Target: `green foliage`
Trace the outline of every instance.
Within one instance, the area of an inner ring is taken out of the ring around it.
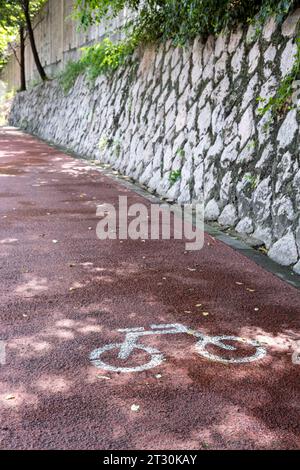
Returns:
[[[116,139],[113,142],[113,148],[114,156],[115,154],[116,158],[120,158],[119,157],[121,153],[122,147],[120,140]]]
[[[126,7],[128,7],[134,10],[138,8],[140,1],[138,0],[76,0],[75,7],[74,16],[84,28],[88,28],[92,24],[101,22],[103,18],[112,18],[118,15],[118,13]]]
[[[108,140],[106,136],[104,136],[100,138],[98,145],[99,150],[102,152],[104,152],[108,145]]]
[[[84,72],[92,82],[99,74],[112,72],[125,62],[139,44],[171,39],[175,45],[183,45],[199,35],[206,36],[210,34],[217,34],[234,27],[240,23],[254,23],[258,32],[265,21],[270,15],[276,15],[278,21],[282,21],[292,8],[300,5],[300,0],[143,0],[76,0],[74,16],[84,29],[103,20],[115,17],[125,8],[133,11],[135,15],[129,15],[130,19],[124,26],[125,39],[116,44],[107,39],[96,45],[83,49],[83,54],[78,63],[70,63],[61,77],[61,82],[65,92],[71,88],[79,74]]]
[[[26,21],[24,13],[24,8],[25,0],[0,0],[0,70],[6,62],[9,54],[9,45],[15,42],[19,33],[19,29],[21,26],[26,27]],[[47,0],[28,0],[30,17],[33,18],[40,9]]]
[[[21,23],[24,24],[25,20],[22,14],[21,6],[17,1],[9,2],[11,1],[0,0],[0,62],[0,68],[4,66],[7,61],[10,52],[9,49],[10,44],[12,44],[16,38],[18,34],[19,26]]]
[[[252,22],[255,22],[258,27],[263,25],[270,16],[275,15],[278,23],[282,22],[291,10],[292,8],[298,6],[299,2],[295,0],[265,0],[260,2],[261,4],[259,11],[254,19],[252,19]]]
[[[73,86],[78,76],[84,72],[84,68],[83,64],[79,61],[71,61],[69,62],[68,62],[65,68],[61,74],[59,76],[59,81],[62,88],[65,93],[67,93]]]
[[[0,0],[0,10],[1,14],[0,19],[0,25],[5,28],[19,28],[20,25],[26,26],[26,21],[24,11],[24,9],[28,3],[31,18],[33,18],[47,0]]]
[[[172,170],[170,174],[169,179],[173,184],[179,180],[181,176],[181,170]]]
[[[222,31],[234,27],[239,23],[257,22],[262,24],[270,14],[275,14],[280,22],[292,8],[299,4],[299,0],[166,0],[84,0],[77,0],[76,9],[76,16],[83,27],[99,22],[104,18],[109,18],[115,16],[125,7],[136,11],[135,19],[130,24],[130,30],[140,42],[147,40],[151,41],[159,39],[172,39],[175,44],[181,45],[198,35],[218,34]]]
[[[244,177],[247,182],[249,182],[252,190],[256,189],[257,186],[259,182],[259,176],[257,176],[253,175],[249,173],[244,176]]]
[[[251,140],[247,145],[246,147],[249,151],[254,149],[256,147],[257,143],[257,141],[255,140]]]
[[[0,69],[4,66],[8,59],[9,53],[9,44],[13,43],[15,41],[16,37],[15,30],[12,28],[3,28],[0,24]]]
[[[62,87],[65,92],[68,92],[72,87],[80,74],[85,73],[89,81],[93,83],[98,76],[103,73],[110,73],[117,69],[121,65],[125,63],[127,57],[133,53],[136,44],[133,38],[114,43],[107,38],[101,42],[89,47],[82,48],[83,53],[79,61],[73,62],[69,62],[59,78]]]
[[[295,60],[294,64],[290,73],[286,75],[280,83],[275,95],[267,100],[267,99],[260,97],[257,98],[257,101],[263,105],[258,109],[258,113],[263,117],[267,112],[271,111],[271,121],[276,117],[280,117],[287,111],[291,109],[296,106],[292,102],[292,97],[295,90],[294,88],[294,84],[296,80],[300,79],[300,36],[298,36],[296,40],[297,46],[297,52],[295,56]]]
[[[185,157],[185,150],[182,148],[178,148],[176,152],[176,156],[177,154],[180,158],[184,159]]]
[[[117,69],[121,65],[123,65],[127,57],[133,53],[136,44],[134,39],[117,42],[119,43],[114,43],[107,38],[100,43],[90,47],[83,48],[83,54],[80,60],[86,70],[88,78],[92,81],[101,73],[108,73]]]

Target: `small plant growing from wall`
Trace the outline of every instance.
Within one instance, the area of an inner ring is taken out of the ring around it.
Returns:
[[[133,37],[118,43],[113,43],[110,39],[106,38],[101,42],[89,47],[85,47],[81,49],[82,55],[78,61],[69,62],[66,67],[59,76],[59,80],[64,91],[66,93],[73,87],[78,76],[84,73],[91,84],[93,85],[97,77],[101,74],[108,74],[114,72],[119,67],[124,64],[127,58],[132,55],[136,45]]]
[[[180,157],[181,159],[185,159],[185,150],[182,148],[178,148],[176,152],[176,155]]]
[[[64,93],[68,93],[68,91],[70,91],[74,85],[78,77],[83,73],[85,69],[81,61],[76,61],[78,62],[73,61],[75,62],[68,62],[63,72],[58,76],[59,82],[64,92]]]
[[[98,144],[98,149],[99,147],[100,152],[104,152],[106,149],[108,145],[108,141],[107,137],[103,136],[104,137],[101,137]]]
[[[257,141],[255,140],[251,140],[247,145],[246,147],[248,151],[254,150],[257,145]]]
[[[181,170],[172,170],[170,174],[169,179],[172,184],[176,183],[181,177]]]
[[[300,36],[299,34],[296,40],[297,48],[297,52],[295,56],[295,61],[291,71],[283,79],[280,83],[278,88],[274,96],[268,99],[260,97],[256,100],[262,105],[258,109],[258,113],[263,116],[270,111],[271,113],[271,117],[269,124],[273,122],[275,118],[280,118],[284,116],[286,112],[296,107],[297,107],[296,100],[293,103],[293,96],[299,94],[300,84]],[[298,91],[296,88],[298,85]]]
[[[249,173],[247,174],[245,174],[244,178],[248,183],[249,181],[252,190],[255,190],[257,188],[259,181],[259,176],[253,175]]]
[[[120,140],[116,139],[113,142],[113,148],[114,154],[116,158],[120,158],[119,157],[121,153],[121,144]]]

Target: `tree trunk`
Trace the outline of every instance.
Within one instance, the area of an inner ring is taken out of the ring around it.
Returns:
[[[34,34],[31,21],[30,15],[29,4],[29,0],[23,0],[22,3],[28,33],[31,46],[32,52],[36,66],[40,76],[43,81],[47,80],[47,76],[43,67],[40,61],[36,46]]]
[[[23,26],[20,26],[19,32],[20,36],[20,91],[25,91],[26,89],[25,67],[25,43],[24,30]]]

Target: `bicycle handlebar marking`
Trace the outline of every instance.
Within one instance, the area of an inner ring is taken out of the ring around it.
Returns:
[[[156,335],[186,333],[195,336],[198,340],[195,348],[197,353],[207,359],[218,362],[235,364],[252,362],[261,359],[266,356],[266,349],[260,345],[257,341],[245,339],[235,336],[209,336],[197,331],[192,330],[181,324],[160,324],[160,325],[150,325],[151,330],[146,330],[143,328],[131,328],[117,330],[126,334],[124,343],[113,343],[94,350],[90,355],[90,359],[95,367],[115,372],[138,372],[159,366],[165,360],[163,354],[157,349],[137,342],[138,338],[143,336]],[[118,359],[125,361],[129,358],[132,352],[136,349],[144,351],[151,356],[150,362],[134,367],[119,367],[108,364],[101,359],[102,354],[113,349],[119,350]],[[227,359],[210,352],[205,348],[210,344],[222,349],[229,351],[236,351],[237,347],[223,343],[226,341],[244,343],[256,349],[254,354],[247,357],[233,358]]]

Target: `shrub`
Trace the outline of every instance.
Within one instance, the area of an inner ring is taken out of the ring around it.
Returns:
[[[133,39],[129,39],[115,43],[107,38],[102,41],[102,42],[89,47],[82,48],[82,56],[77,62],[69,62],[59,78],[64,92],[68,92],[72,87],[80,74],[85,73],[89,81],[93,83],[98,76],[103,73],[110,73],[117,69],[121,65],[125,63],[127,57],[131,55],[135,48],[135,43]]]
[[[84,73],[92,83],[100,73],[112,73],[128,59],[138,45],[144,43],[171,39],[175,45],[182,45],[199,35],[206,36],[210,34],[218,34],[222,31],[233,28],[240,23],[255,23],[257,34],[266,20],[270,15],[275,15],[279,22],[283,20],[291,10],[300,4],[300,0],[140,0],[77,0],[74,16],[80,23],[82,27],[86,28],[107,18],[116,17],[126,6],[135,13],[122,29],[126,38],[114,44],[110,39],[105,39],[100,43],[83,49],[82,57],[76,62],[70,62],[60,77],[61,84],[65,92],[72,87],[79,74]],[[290,92],[291,84],[289,79],[281,85],[280,95],[285,98]],[[294,67],[293,76],[298,74],[299,64]],[[268,106],[273,104],[268,102]]]

